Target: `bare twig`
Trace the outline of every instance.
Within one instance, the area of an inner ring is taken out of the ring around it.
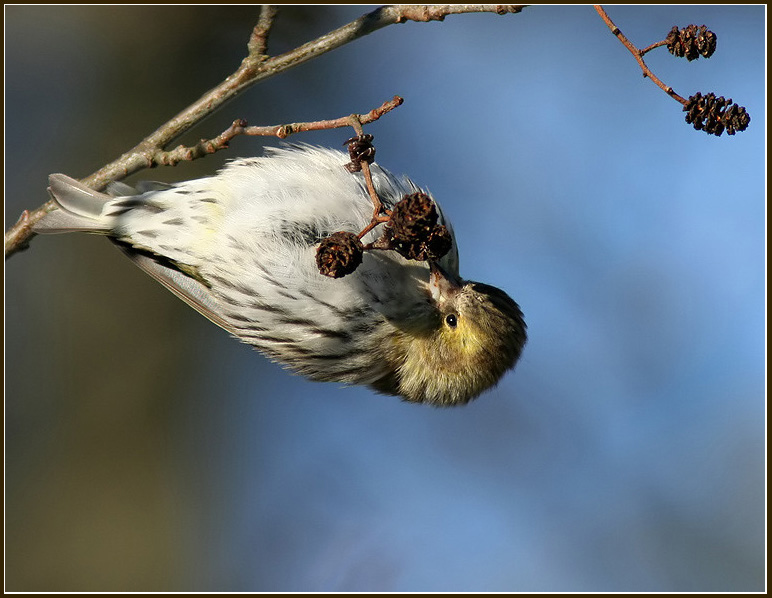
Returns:
[[[644,61],[642,57],[645,53],[655,48],[665,44],[665,42],[658,42],[642,50],[638,48],[628,40],[616,25],[615,25],[601,5],[594,5],[595,9],[611,31],[630,52],[637,61],[643,72],[643,76],[649,78],[668,95],[686,107],[688,101],[676,93],[672,87],[668,86],[657,77],[649,68]]]
[[[363,174],[370,198],[373,204],[373,214],[370,222],[357,236],[360,240],[370,231],[380,224],[389,220],[390,212],[386,210],[375,189],[368,160],[363,159],[359,161],[359,168]],[[356,132],[358,136],[362,137],[364,133],[362,126],[363,122],[358,115],[351,115],[349,122]]]
[[[640,52],[641,56],[642,56],[651,51],[659,47],[667,45],[667,40],[662,40],[657,42],[656,42],[645,48],[640,50]]]
[[[385,102],[380,106],[363,115],[351,115],[335,119],[285,124],[269,126],[249,126],[246,120],[238,119],[227,129],[215,138],[207,140],[203,139],[198,143],[192,146],[185,146],[181,145],[171,150],[165,151],[158,150],[152,157],[153,165],[175,165],[182,161],[191,161],[204,156],[227,148],[231,140],[239,135],[256,136],[275,136],[281,139],[286,138],[293,134],[306,131],[323,130],[352,126],[352,118],[356,118],[357,122],[363,124],[372,123],[404,102],[403,98],[396,96]]]
[[[691,25],[680,30],[675,25],[664,40],[654,43],[643,49],[639,49],[625,37],[600,5],[593,6],[611,31],[633,55],[643,72],[643,76],[649,78],[671,97],[680,103],[687,114],[685,118],[686,123],[693,125],[694,129],[703,131],[708,134],[720,136],[725,132],[731,136],[748,128],[750,117],[745,108],[722,96],[717,97],[711,92],[704,95],[699,92],[685,99],[664,83],[650,70],[643,60],[643,56],[650,51],[661,46],[667,46],[672,55],[685,58],[690,61],[701,55],[708,59],[716,50],[716,35],[704,26]]]
[[[105,188],[107,184],[159,163],[158,159],[165,147],[207,116],[251,86],[387,26],[408,21],[425,22],[444,19],[446,15],[479,12],[489,12],[497,14],[519,13],[525,5],[393,5],[379,8],[337,29],[281,55],[270,57],[266,55],[268,36],[276,13],[273,7],[263,7],[258,21],[248,41],[248,54],[234,73],[141,141],[138,145],[82,180],[84,184],[97,190]],[[5,253],[6,259],[26,246],[33,235],[32,226],[56,206],[50,201],[37,209],[30,211],[5,233]],[[196,155],[209,154],[203,146]]]
[[[277,13],[277,7],[266,5],[261,8],[260,17],[251,35],[248,45],[248,51],[250,56],[267,59],[267,43],[269,34]]]
[[[15,225],[11,227],[5,235],[5,250],[6,258],[13,253],[27,248],[30,239],[33,234],[31,228],[34,221],[31,219],[29,210],[24,210]],[[38,218],[42,216],[43,211]],[[35,210],[39,212],[42,210]]]

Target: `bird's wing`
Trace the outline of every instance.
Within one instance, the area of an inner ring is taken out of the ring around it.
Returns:
[[[119,243],[115,243],[136,265],[193,308],[214,323],[230,333],[236,335],[235,328],[219,315],[220,308],[216,299],[206,285],[170,265],[165,264],[153,258],[151,254],[145,254],[134,250]]]

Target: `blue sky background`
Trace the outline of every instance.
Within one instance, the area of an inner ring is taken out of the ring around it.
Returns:
[[[407,404],[363,390],[309,382],[288,374],[206,321],[156,284],[100,238],[75,235],[41,238],[6,264],[6,590],[457,591],[760,591],[765,589],[766,9],[762,6],[610,6],[607,12],[640,48],[663,38],[673,25],[705,24],[719,36],[715,56],[689,63],[660,48],[645,57],[654,72],[683,96],[712,91],[746,107],[752,118],[748,131],[716,139],[685,125],[680,106],[652,84],[590,6],[534,6],[517,15],[461,15],[436,23],[392,26],[253,88],[183,138],[186,142],[216,135],[237,117],[261,125],[330,118],[368,110],[399,93],[406,104],[367,129],[375,135],[379,163],[429,188],[455,224],[463,276],[502,287],[521,304],[529,327],[529,342],[518,367],[496,388],[465,408],[442,410]],[[101,7],[7,6],[6,11],[6,226],[45,201],[46,176],[54,171],[84,177],[126,150],[237,67],[257,14],[256,7]],[[270,40],[269,53],[280,53],[358,17],[370,8],[344,6],[285,9]],[[238,138],[229,150],[191,164],[141,173],[129,179],[183,180],[212,173],[229,158],[258,154],[275,139]],[[295,135],[295,141],[340,147],[348,130]]]

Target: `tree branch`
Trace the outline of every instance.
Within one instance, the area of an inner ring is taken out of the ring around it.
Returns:
[[[230,127],[213,139],[203,139],[198,143],[192,146],[181,146],[168,151],[157,150],[152,157],[152,165],[174,166],[183,161],[191,161],[227,148],[231,140],[239,135],[256,136],[273,136],[284,139],[295,133],[316,130],[325,130],[352,126],[357,129],[352,123],[352,118],[356,118],[356,123],[367,124],[372,123],[404,102],[403,98],[396,96],[385,102],[380,106],[363,115],[349,115],[335,119],[266,126],[248,126],[247,120],[241,119],[235,120]]]
[[[253,30],[252,34],[248,43],[248,51],[250,56],[261,57],[267,57],[267,42],[269,33],[278,12],[276,7],[268,5],[262,7],[258,22]]]
[[[273,57],[266,56],[268,36],[276,15],[276,8],[268,6],[262,7],[260,16],[247,44],[248,53],[237,70],[222,82],[160,127],[127,152],[82,180],[84,184],[97,190],[104,189],[109,182],[119,180],[148,167],[156,165],[166,146],[247,88],[251,86],[387,26],[412,20],[417,22],[442,21],[446,15],[479,12],[489,12],[497,14],[519,13],[525,5],[392,5],[382,7],[364,15],[352,22],[281,55]],[[32,211],[25,211],[17,223],[5,233],[5,259],[26,247],[34,234],[32,228],[45,214],[56,208],[52,200]],[[202,151],[194,157],[200,157],[210,152]],[[172,160],[167,163],[176,163],[181,160]]]
[[[638,48],[628,40],[617,26],[612,21],[601,5],[594,5],[595,9],[611,31],[630,52],[637,61],[643,72],[643,76],[647,77],[671,97],[686,107],[688,101],[676,93],[672,87],[668,86],[664,83],[651,71],[642,58],[645,53],[655,48],[665,44],[667,42],[658,42],[642,50]]]
[[[659,87],[683,106],[683,111],[687,113],[685,121],[696,129],[712,135],[720,136],[725,132],[731,136],[747,129],[751,119],[745,108],[722,96],[717,96],[712,92],[704,95],[700,92],[690,96],[688,100],[679,95],[656,76],[644,62],[643,56],[650,51],[661,46],[667,46],[670,53],[677,57],[684,57],[691,62],[701,55],[708,59],[716,50],[716,35],[705,26],[690,25],[679,30],[677,26],[673,27],[664,40],[654,43],[640,50],[625,37],[600,5],[593,6],[611,31],[633,55],[643,72],[643,76],[649,78]]]

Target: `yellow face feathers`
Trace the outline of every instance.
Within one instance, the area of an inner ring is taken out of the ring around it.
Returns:
[[[397,380],[398,392],[409,400],[425,402],[442,406],[467,403],[498,382],[505,372],[514,366],[526,341],[526,329],[520,309],[514,301],[501,290],[481,283],[456,281],[449,274],[433,271],[429,287],[438,312],[430,329],[403,332],[396,339],[400,363],[397,367]]]

